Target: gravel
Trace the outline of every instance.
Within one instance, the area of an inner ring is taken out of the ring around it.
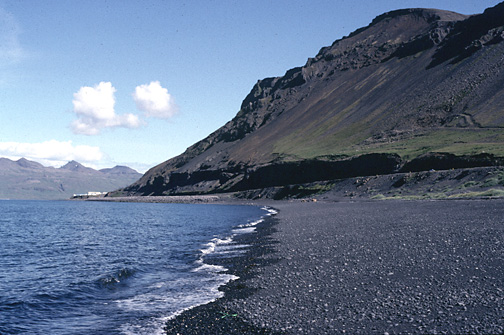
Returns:
[[[190,310],[168,324],[167,333],[196,334],[327,334],[342,333],[359,334],[380,333],[481,334],[504,333],[504,200],[459,200],[448,201],[292,202],[272,202],[280,213],[259,227],[258,232],[250,236],[251,251],[241,259],[220,260],[241,278],[224,287],[225,297],[213,303]]]

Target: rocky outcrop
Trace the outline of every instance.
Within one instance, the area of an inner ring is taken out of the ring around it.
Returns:
[[[193,194],[242,191],[249,189],[297,184],[367,175],[389,174],[398,171],[401,165],[401,160],[398,155],[390,154],[370,154],[348,159],[334,161],[314,160],[307,160],[292,162],[280,162],[251,167],[241,166],[236,166],[232,169],[210,170],[199,170],[192,172],[171,173],[167,179],[160,176],[157,177],[151,182],[136,191],[145,195],[158,195]]]
[[[434,170],[443,170],[467,168],[498,166],[504,166],[504,157],[495,157],[494,155],[483,153],[475,155],[466,155],[458,156],[448,153],[427,153],[429,154],[422,155],[408,162],[401,168],[400,172],[416,172]]]
[[[396,172],[399,168],[401,164],[401,160],[399,156],[391,154],[369,154],[350,159],[334,161],[307,160],[296,162],[286,162],[255,167],[247,171],[243,179],[232,188],[233,191],[240,191],[248,189],[263,188],[274,186],[280,186],[338,179],[360,176],[388,174]]]
[[[496,6],[488,9],[481,15],[476,15],[454,25],[448,36],[443,40],[440,47],[434,55],[429,68],[436,66],[446,61],[450,60],[452,64],[456,64],[464,59],[469,57],[485,46],[499,43],[503,41],[504,37],[504,3],[501,3]]]

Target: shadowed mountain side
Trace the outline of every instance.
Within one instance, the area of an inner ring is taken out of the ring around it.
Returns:
[[[302,67],[292,68],[283,77],[260,79],[245,98],[237,115],[229,122],[206,138],[190,147],[182,154],[151,169],[138,181],[117,193],[129,195],[159,195],[222,192],[258,186],[252,180],[262,185],[296,183],[303,174],[305,180],[319,180],[325,175],[318,166],[359,162],[360,171],[354,163],[351,170],[376,175],[377,157],[387,157],[394,168],[379,173],[398,171],[403,164],[427,153],[438,152],[467,157],[485,152],[496,157],[504,157],[504,45],[502,39],[504,28],[504,4],[500,4],[478,15],[467,16],[451,12],[432,9],[407,9],[390,12],[379,16],[370,24],[322,49]]]
[[[92,191],[104,192],[111,191],[129,184],[137,180],[141,174],[127,167],[117,166],[110,169],[96,170],[86,167],[75,161],[70,162],[60,168],[46,167],[36,162],[30,161],[23,158],[17,161],[13,161],[5,158],[0,158],[0,199],[25,199],[42,200],[69,199],[73,194],[86,193]]]

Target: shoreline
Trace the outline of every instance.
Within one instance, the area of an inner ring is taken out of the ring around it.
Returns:
[[[256,232],[238,237],[251,246],[243,257],[216,260],[216,265],[222,265],[228,269],[227,273],[240,278],[221,287],[224,296],[211,303],[188,310],[166,323],[166,334],[249,334],[420,333],[504,333],[504,243],[498,239],[504,235],[504,199],[500,198],[402,200],[398,199],[383,201],[368,199],[352,199],[308,201],[304,200],[243,200],[226,195],[226,199],[215,197],[188,201],[184,195],[184,203],[202,203],[267,206],[278,210],[278,214],[258,225]],[[174,202],[172,197],[163,197],[162,202]]]
[[[256,275],[256,271],[264,266],[271,265],[275,262],[274,258],[265,259],[274,254],[273,246],[274,242],[270,237],[275,230],[277,222],[274,215],[266,214],[258,224],[254,226],[256,228],[254,232],[234,236],[236,244],[248,245],[247,250],[244,254],[234,257],[218,257],[204,260],[206,264],[223,266],[227,269],[224,273],[239,277],[218,288],[223,292],[224,296],[206,304],[200,305],[184,311],[165,323],[164,331],[168,334],[280,334],[269,329],[252,324],[244,319],[228,306],[228,302],[235,299],[240,300],[252,295],[255,290],[245,285],[245,281]],[[265,205],[256,203],[248,203],[248,205],[261,206]],[[232,204],[243,204],[239,201]]]
[[[119,202],[129,202],[152,203],[175,203],[198,204],[212,203],[219,204],[239,204],[245,202],[235,198],[230,192],[226,194],[206,195],[187,195],[165,196],[135,196],[113,197],[100,197],[83,199],[83,201]],[[79,199],[71,199],[77,201],[82,201]]]
[[[216,260],[240,279],[231,282],[221,288],[225,296],[211,303],[193,308],[167,322],[166,334],[280,334],[391,333],[502,333],[504,329],[504,244],[500,239],[504,232],[504,200],[471,200],[449,201],[432,201],[304,202],[267,202],[270,206],[280,211],[257,226],[257,232],[239,237],[251,246],[244,257]]]

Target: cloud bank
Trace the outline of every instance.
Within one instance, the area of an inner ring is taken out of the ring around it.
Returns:
[[[93,87],[84,86],[80,88],[78,92],[74,94],[73,104],[74,108],[73,111],[79,118],[72,123],[72,129],[75,134],[94,135],[99,134],[102,129],[107,128],[119,127],[134,128],[141,126],[138,116],[130,113],[121,115],[117,115],[114,110],[115,102],[115,94],[116,90],[110,82],[101,82]]]
[[[96,163],[106,157],[99,147],[84,145],[73,145],[71,141],[63,141],[50,140],[45,142],[37,143],[3,142],[0,142],[0,156],[6,157],[16,160],[20,158],[24,158],[35,161],[47,166],[60,166],[72,160],[75,160],[81,163]]]
[[[139,111],[144,112],[147,117],[163,118],[164,119],[170,118],[178,112],[178,108],[174,101],[173,97],[168,93],[167,89],[162,87],[159,81],[153,81],[148,84],[137,86],[133,94],[133,98]]]

